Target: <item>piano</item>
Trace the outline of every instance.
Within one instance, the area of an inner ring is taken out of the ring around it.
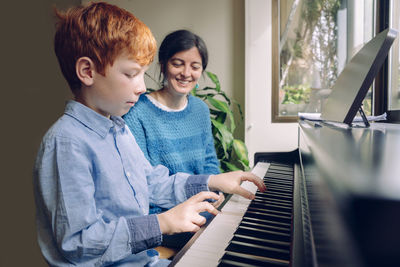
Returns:
[[[288,152],[256,153],[253,172],[263,177],[268,189],[265,193],[257,192],[255,186],[244,182],[242,186],[256,193],[256,198],[251,201],[238,196],[228,196],[221,206],[221,212],[200,229],[174,258],[170,266],[318,266],[400,266],[400,125],[385,123],[372,123],[369,128],[361,127],[344,128],[322,123],[317,125],[303,119],[298,126],[298,149]]]

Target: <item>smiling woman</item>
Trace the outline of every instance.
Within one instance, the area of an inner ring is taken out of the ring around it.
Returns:
[[[154,166],[161,164],[169,168],[170,174],[181,172],[193,174],[219,174],[219,162],[216,155],[211,127],[210,112],[208,106],[200,99],[190,94],[193,88],[198,88],[198,81],[206,67],[208,62],[208,52],[204,42],[198,35],[186,30],[178,30],[167,35],[161,44],[159,50],[160,77],[162,88],[140,97],[138,103],[123,117],[135,137],[136,141],[149,161]],[[190,235],[169,245],[181,247]],[[150,203],[150,213],[160,213],[162,209]]]

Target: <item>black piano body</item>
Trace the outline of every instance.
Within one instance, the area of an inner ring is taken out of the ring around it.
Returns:
[[[300,198],[293,200],[299,208],[294,208],[294,223],[292,261],[292,266],[400,266],[400,125],[380,123],[374,123],[368,128],[344,128],[321,124],[322,127],[306,121],[299,121],[299,157],[300,177],[295,182]]]
[[[255,153],[254,163],[261,161],[292,166],[294,174],[293,189],[293,203],[291,229],[290,260],[288,266],[400,266],[400,125],[383,123],[372,123],[369,128],[342,128],[324,124],[316,125],[307,121],[300,121],[298,131],[298,149],[290,152]],[[196,240],[196,236],[178,254],[170,265],[174,266]],[[214,266],[235,266],[232,260],[225,261],[221,260]],[[244,261],[238,262],[236,266],[252,266]],[[256,266],[280,266],[274,263]]]

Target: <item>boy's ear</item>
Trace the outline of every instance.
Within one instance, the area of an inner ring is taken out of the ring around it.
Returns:
[[[76,62],[76,72],[77,76],[83,84],[87,86],[91,86],[93,83],[93,78],[95,70],[95,67],[93,61],[88,57],[80,57]]]

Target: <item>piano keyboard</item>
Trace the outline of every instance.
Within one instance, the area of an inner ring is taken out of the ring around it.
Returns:
[[[212,266],[289,266],[290,257],[291,231],[293,194],[293,166],[260,162],[252,169],[253,173],[260,177],[265,177],[264,181],[267,186],[267,191],[263,193],[257,192],[257,187],[249,182],[243,182],[242,186],[257,195],[253,202],[238,195],[233,195],[225,204],[218,215],[208,224],[183,256],[178,257],[178,262],[174,260],[171,265],[176,266],[189,266],[193,267]]]

